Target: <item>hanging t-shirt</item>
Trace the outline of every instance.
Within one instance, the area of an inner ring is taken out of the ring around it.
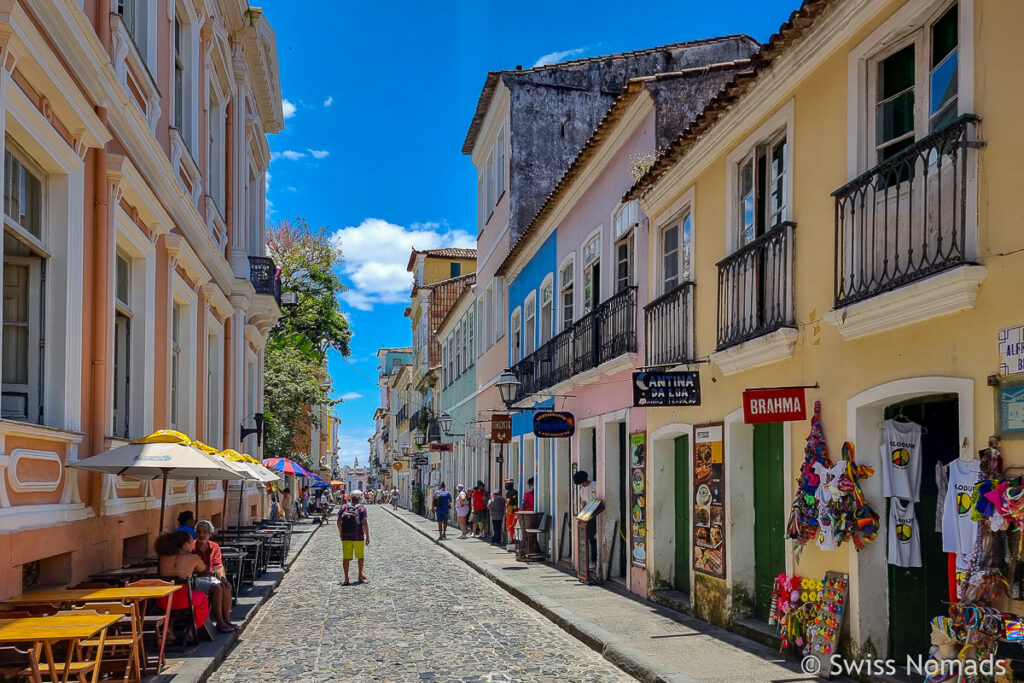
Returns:
[[[971,520],[971,497],[980,475],[980,462],[957,459],[949,464],[949,484],[944,504],[942,534],[944,552],[957,554],[957,566],[964,566],[973,551],[978,525]]]
[[[890,512],[888,534],[888,563],[900,567],[921,567],[920,536],[913,501],[904,501],[898,498],[891,498],[890,503]]]
[[[921,426],[912,422],[905,423],[887,419],[883,424],[883,436],[881,448],[883,483],[883,496],[888,497],[898,497],[918,501],[921,475]]]

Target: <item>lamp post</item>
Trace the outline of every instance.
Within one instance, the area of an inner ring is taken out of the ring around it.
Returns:
[[[507,410],[511,410],[512,404],[516,399],[520,385],[519,381],[513,373],[507,368],[499,377],[496,383],[502,401],[505,405]],[[499,454],[496,458],[496,462],[498,467],[499,479],[503,480],[504,448],[504,442],[500,446]]]
[[[420,508],[417,513],[423,515],[425,510],[425,494],[423,486],[422,477],[423,455],[417,451],[423,447],[427,439],[427,435],[418,428],[411,434],[417,448],[416,454],[414,457],[414,462],[416,469],[416,474],[421,500]]]

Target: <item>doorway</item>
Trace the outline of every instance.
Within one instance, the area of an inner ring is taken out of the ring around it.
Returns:
[[[785,480],[783,423],[754,424],[753,452],[754,508],[754,542],[755,590],[753,610],[755,618],[768,620],[775,578],[786,570],[785,553],[785,512],[788,507],[784,497],[784,484]]]
[[[571,528],[573,523],[571,502],[574,492],[574,488],[571,477],[572,470],[571,463],[571,439],[555,439],[553,445],[555,459],[554,468],[554,511],[555,516],[552,520],[552,538],[555,545],[553,552],[554,559],[568,567],[572,568]]]
[[[919,531],[922,567],[907,568],[888,565],[889,657],[899,658],[927,654],[930,644],[928,631],[920,628],[920,623],[927,623],[933,616],[947,612],[945,602],[949,600],[947,556],[942,550],[941,533],[936,531],[936,508],[938,489],[934,475],[938,462],[947,463],[957,459],[959,452],[959,404],[956,394],[938,394],[887,405],[884,411],[884,418],[917,423],[922,426],[921,447],[921,476],[918,502],[913,505]],[[888,506],[883,511],[888,518]],[[879,537],[876,542],[886,542]],[[885,504],[892,505],[891,498]]]
[[[674,441],[675,529],[675,567],[673,585],[676,590],[689,594],[691,577],[690,570],[690,540],[691,516],[688,436],[679,436]]]

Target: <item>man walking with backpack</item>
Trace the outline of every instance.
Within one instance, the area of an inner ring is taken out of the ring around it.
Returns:
[[[432,506],[438,526],[439,535],[437,541],[446,540],[446,534],[450,509],[452,498],[451,493],[447,491],[445,483],[441,482],[438,489],[434,493],[432,497]]]
[[[366,508],[362,503],[362,491],[354,490],[349,495],[349,501],[340,508],[338,516],[338,526],[343,548],[343,567],[345,579],[343,585],[350,585],[349,574],[350,561],[355,557],[358,565],[358,583],[362,583],[367,580],[364,570],[364,547],[369,545],[370,541]]]

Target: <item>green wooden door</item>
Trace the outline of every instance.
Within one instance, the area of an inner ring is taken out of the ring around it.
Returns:
[[[783,423],[768,423],[754,425],[754,544],[755,578],[754,613],[756,618],[767,619],[776,575],[785,572],[785,521],[784,516],[787,506],[784,497],[784,482]]]
[[[674,585],[675,589],[686,593],[690,592],[690,527],[691,523],[690,468],[688,454],[688,436],[676,437],[674,444],[675,492],[675,566]]]

